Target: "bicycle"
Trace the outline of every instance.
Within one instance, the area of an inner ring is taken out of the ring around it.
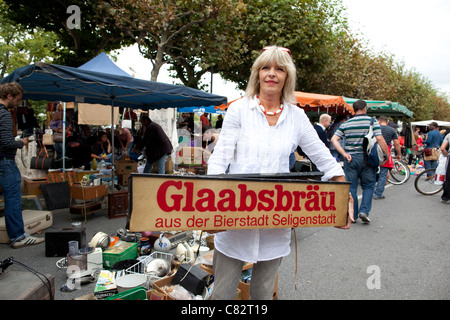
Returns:
[[[418,174],[416,178],[414,183],[416,190],[420,193],[424,195],[433,195],[438,193],[443,190],[443,182],[436,180],[437,176],[435,172],[437,169],[431,168],[432,169],[427,169]]]
[[[411,176],[409,168],[406,164],[401,161],[395,160],[394,161],[394,166],[393,168],[389,170],[388,181],[390,183],[395,185],[399,185],[404,183],[409,180],[410,176]]]

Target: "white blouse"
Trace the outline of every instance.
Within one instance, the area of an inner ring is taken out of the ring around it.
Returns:
[[[285,103],[276,126],[269,126],[267,119],[258,106],[256,97],[251,98],[245,97],[231,104],[228,109],[217,144],[208,162],[207,175],[224,174],[229,167],[229,174],[256,173],[289,173],[289,156],[299,146],[325,175],[321,179],[325,181],[335,176],[344,176],[342,168],[331,155],[329,150],[320,139],[303,110],[296,106]],[[279,229],[272,229],[230,230],[215,234],[215,248],[227,256],[247,262],[253,262],[270,260],[286,256],[290,253],[290,229],[283,228]]]

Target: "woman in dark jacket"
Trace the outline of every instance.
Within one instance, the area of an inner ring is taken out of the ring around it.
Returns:
[[[145,129],[143,137],[139,144],[137,145],[137,149],[141,150],[145,147],[146,158],[147,162],[144,168],[144,173],[150,173],[155,162],[157,163],[158,171],[159,174],[165,174],[165,161],[167,156],[172,152],[173,148],[171,143],[168,137],[160,125],[154,122],[148,117],[149,116],[144,115],[140,117],[140,121]]]

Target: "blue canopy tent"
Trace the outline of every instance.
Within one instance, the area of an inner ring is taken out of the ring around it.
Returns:
[[[117,69],[113,70],[116,74],[88,70],[84,70],[93,66],[95,62],[90,61],[80,68],[76,68],[39,62],[16,69],[12,73],[0,80],[0,84],[14,82],[20,83],[24,90],[23,99],[88,103],[125,107],[146,110],[212,105],[220,105],[226,103],[227,98],[187,87],[137,79],[127,75],[117,75]],[[113,124],[113,112],[111,112],[111,123]],[[114,153],[112,161],[114,166]]]
[[[38,63],[19,68],[0,81],[0,83],[19,82],[24,89],[23,99],[72,102],[79,102],[137,108],[144,110],[199,106],[220,105],[226,102],[226,97],[212,94],[195,89],[187,87],[138,79],[127,76],[120,76],[112,74],[85,70],[76,68],[38,62]]]
[[[120,76],[133,77],[127,73],[116,65],[106,54],[107,53],[102,52],[97,56],[79,67],[77,68],[83,70],[101,72]]]
[[[179,108],[178,107],[177,112],[184,113],[196,112],[197,113],[203,113],[222,114],[226,114],[226,112],[227,111],[216,108],[213,106],[203,106],[201,107],[189,107]]]

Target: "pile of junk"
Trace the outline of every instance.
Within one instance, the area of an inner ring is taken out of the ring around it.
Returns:
[[[81,297],[78,299],[103,300],[205,300],[210,297],[213,287],[213,273],[212,269],[214,250],[214,236],[200,230],[176,232],[131,232],[125,229],[118,229],[116,236],[111,236],[101,232],[97,232],[88,244],[83,236],[76,240],[68,240],[68,254],[57,262],[58,268],[65,268],[68,280],[66,284],[61,287],[61,291],[74,291],[82,284],[88,282],[96,282],[93,294]],[[46,251],[56,249],[46,248]]]

